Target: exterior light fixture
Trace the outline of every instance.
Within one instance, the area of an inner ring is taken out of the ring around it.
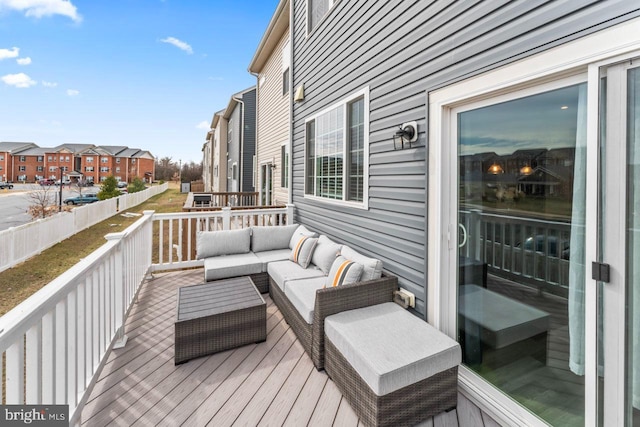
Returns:
[[[304,101],[304,84],[301,85],[296,88],[296,89],[294,97],[294,102],[300,102]]]
[[[407,148],[411,148],[411,143],[417,141],[418,132],[417,131],[417,122],[413,121],[414,122],[403,123],[398,129],[393,136],[394,150],[403,149],[405,148],[405,143],[407,143]]]
[[[488,173],[495,175],[501,174],[505,172],[504,171],[502,167],[497,163],[493,163],[488,169]]]
[[[527,164],[528,165],[523,166],[520,170],[521,175],[531,175],[533,172],[533,170],[531,166]]]

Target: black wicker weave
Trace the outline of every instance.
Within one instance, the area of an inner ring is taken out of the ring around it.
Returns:
[[[454,409],[457,405],[457,366],[383,396],[377,396],[333,344],[325,337],[326,354],[325,359],[325,368],[327,373],[350,404],[363,423],[370,426],[412,426],[442,412]]]
[[[269,293],[272,299],[281,312],[284,318],[290,326],[311,358],[318,371],[324,367],[324,319],[328,316],[340,312],[393,301],[393,292],[398,289],[397,277],[384,274],[380,279],[317,290],[315,303],[313,323],[311,325],[306,322],[277,285],[270,279]]]
[[[249,276],[204,283],[203,285],[186,286],[178,289],[178,304],[175,325],[175,365],[182,363],[194,358],[226,350],[247,344],[264,341],[266,337],[266,305]]]

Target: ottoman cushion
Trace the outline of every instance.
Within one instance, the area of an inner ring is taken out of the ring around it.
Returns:
[[[458,343],[430,325],[394,303],[386,303],[358,309],[346,311],[325,318],[325,333],[328,338],[376,395],[383,396],[461,364],[461,351]]]

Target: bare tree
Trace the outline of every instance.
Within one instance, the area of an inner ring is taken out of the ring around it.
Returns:
[[[45,218],[58,212],[57,205],[57,201],[56,197],[58,194],[57,188],[53,186],[43,186],[37,187],[33,186],[26,196],[30,203],[28,208],[28,212],[33,219]]]

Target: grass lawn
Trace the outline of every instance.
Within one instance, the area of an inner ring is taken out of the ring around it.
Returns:
[[[120,215],[125,212],[141,213],[145,210],[153,210],[159,213],[164,212],[180,212],[186,199],[187,194],[180,194],[178,183],[170,183],[169,189],[163,193],[155,196],[135,207],[122,212],[83,231],[61,242],[26,261],[10,269],[0,272],[0,315],[4,314],[94,251],[106,242],[104,236],[109,233],[122,231],[127,227],[139,219],[139,217],[128,218]]]

